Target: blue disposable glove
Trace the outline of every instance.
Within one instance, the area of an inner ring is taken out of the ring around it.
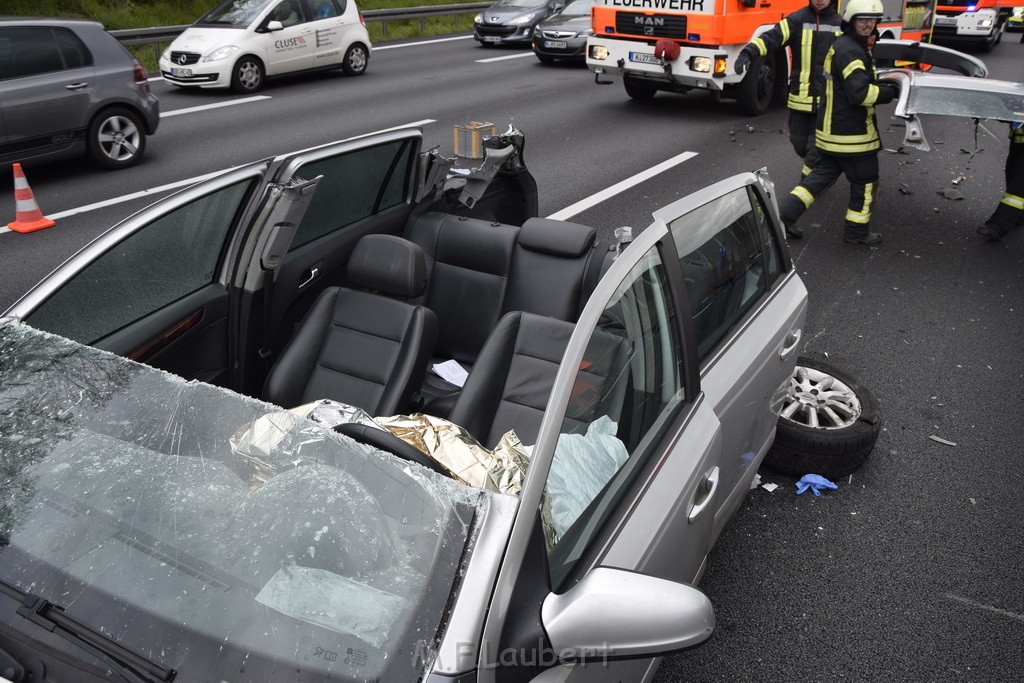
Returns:
[[[795,484],[797,489],[796,493],[799,495],[809,489],[813,492],[815,496],[820,496],[821,489],[829,489],[834,490],[839,487],[834,483],[817,474],[806,474]]]

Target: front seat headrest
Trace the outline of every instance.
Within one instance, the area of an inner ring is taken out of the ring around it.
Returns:
[[[421,247],[410,241],[393,235],[374,234],[363,236],[356,245],[347,267],[347,274],[350,284],[408,300],[421,296],[425,290],[427,282],[426,260]]]

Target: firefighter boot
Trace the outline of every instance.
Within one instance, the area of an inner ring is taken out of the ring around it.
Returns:
[[[855,236],[844,235],[843,239],[844,243],[851,244],[860,244],[870,246],[878,245],[882,243],[883,239],[880,233],[868,232],[861,235]]]
[[[998,241],[1005,237],[1008,232],[997,226],[989,224],[986,224],[977,229],[977,233],[991,241]]]
[[[784,229],[786,237],[793,239],[801,239],[803,236],[803,231],[794,224],[784,223]]]

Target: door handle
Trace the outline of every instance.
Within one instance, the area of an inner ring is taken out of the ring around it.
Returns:
[[[302,289],[309,285],[318,278],[320,274],[319,267],[315,266],[307,270],[307,276],[305,280],[299,284],[298,289]]]
[[[69,90],[80,90],[88,87],[88,82],[77,82],[69,84],[64,87]]]
[[[712,501],[719,482],[720,468],[716,465],[703,481],[693,500],[697,501],[691,509],[688,518],[688,523],[694,523],[702,512],[705,510]]]
[[[786,360],[794,354],[801,340],[802,332],[799,328],[795,330],[792,330],[787,334],[784,346],[779,354],[781,359]]]

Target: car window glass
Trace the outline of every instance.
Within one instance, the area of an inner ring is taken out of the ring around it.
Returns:
[[[499,0],[492,6],[500,8],[521,8],[525,9],[545,6],[548,0]]]
[[[589,16],[595,0],[574,0],[565,7],[560,14],[567,16]]]
[[[559,586],[572,569],[658,441],[662,431],[684,399],[681,369],[682,356],[677,314],[670,295],[664,265],[655,247],[630,270],[607,305],[597,327],[592,332],[576,377],[547,480],[541,510],[547,544],[553,586]]]
[[[90,344],[212,282],[228,235],[238,211],[256,181],[246,180],[212,193],[177,209],[133,233],[87,266],[25,319],[33,326],[83,343]]]
[[[380,211],[402,203],[406,198],[406,182],[411,161],[409,141],[400,140],[301,165],[296,174],[307,179],[324,176],[297,230],[290,249],[295,249],[323,236],[345,228]]]
[[[71,69],[83,67],[92,65],[93,61],[92,56],[84,44],[72,31],[64,29],[57,29],[54,32],[61,53],[63,57],[65,68]]]
[[[312,3],[314,20],[324,19],[339,16],[344,12],[343,8],[339,8],[336,0],[313,0]]]
[[[765,260],[763,256],[758,218],[746,189],[738,189],[675,219],[669,225],[675,240],[693,317],[699,355],[703,359],[742,318],[766,290],[765,277]]]
[[[279,21],[286,28],[306,21],[303,8],[299,0],[282,0],[270,13],[267,18],[267,21]]]
[[[751,190],[751,196],[758,227],[765,253],[765,287],[770,289],[775,281],[783,274],[783,269],[781,251],[778,234],[773,228],[769,215],[762,199]]]
[[[63,66],[61,55],[51,29],[26,27],[24,28],[0,28],[0,73],[5,78],[15,78],[62,70]]]

